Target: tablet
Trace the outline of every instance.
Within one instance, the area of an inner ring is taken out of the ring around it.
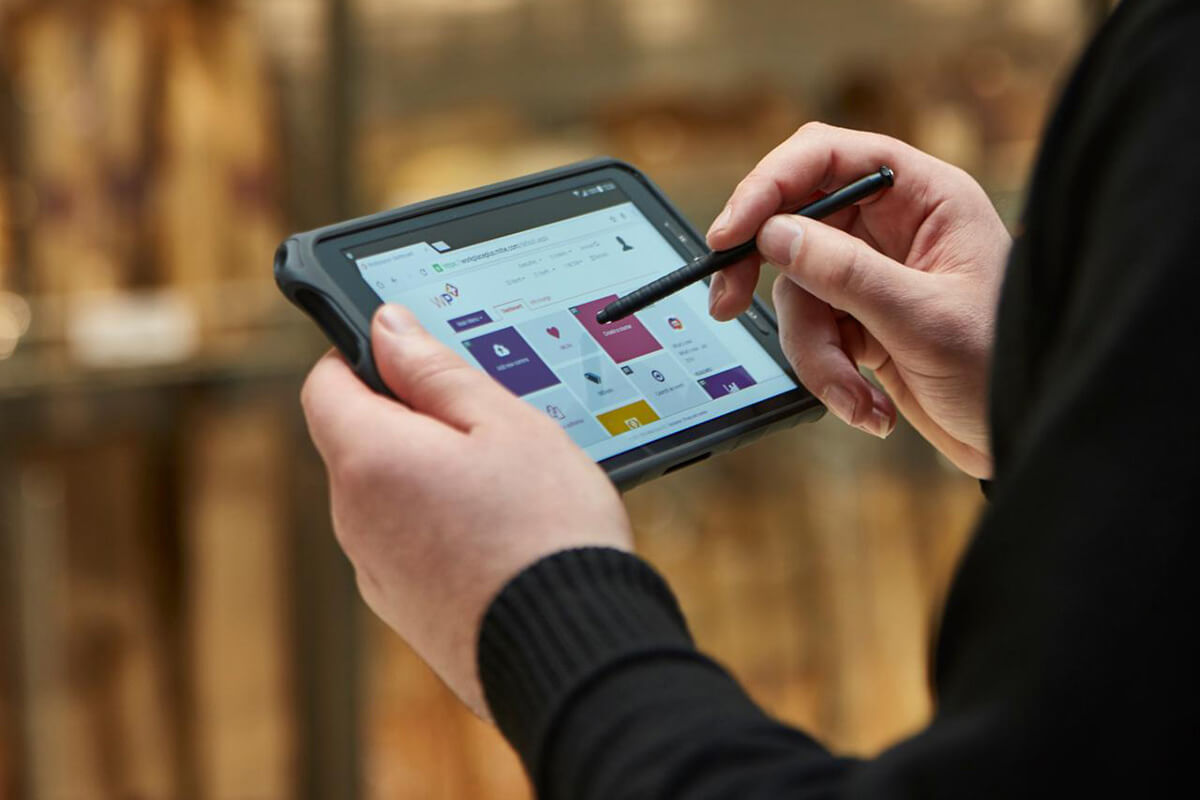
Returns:
[[[442,342],[558,424],[623,488],[741,445],[770,431],[818,418],[824,409],[798,382],[781,351],[774,317],[758,299],[739,319],[721,324],[707,314],[707,285],[695,284],[626,319],[600,325],[595,313],[612,300],[708,252],[704,240],[641,172],[615,159],[598,159],[295,235],[281,245],[275,259],[275,277],[285,295],[313,318],[369,387],[387,394],[370,355],[370,319],[381,302],[403,303]]]

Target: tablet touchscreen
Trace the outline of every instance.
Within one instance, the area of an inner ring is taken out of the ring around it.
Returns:
[[[382,301],[404,304],[436,336],[558,424],[598,462],[798,388],[796,384],[739,322],[719,323],[708,317],[706,285],[696,284],[622,321],[599,325],[595,313],[613,299],[687,262],[686,238],[655,227],[616,182],[601,180],[371,241],[361,240],[338,250]]]

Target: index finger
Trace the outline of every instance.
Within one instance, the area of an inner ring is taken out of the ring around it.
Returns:
[[[808,123],[764,157],[735,189],[724,211],[708,234],[708,244],[714,249],[725,249],[752,239],[765,221],[781,211],[794,211],[816,195],[830,192],[886,165],[894,169],[897,176],[895,187],[858,203],[860,209],[871,207],[895,218],[894,230],[914,230],[925,212],[923,198],[929,197],[929,189],[939,161],[896,139],[879,134],[838,128],[818,123]],[[855,216],[844,212],[826,221],[835,225],[838,219],[851,220]]]

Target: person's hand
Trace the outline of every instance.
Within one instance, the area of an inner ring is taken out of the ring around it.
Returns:
[[[603,471],[552,421],[430,336],[407,309],[389,304],[376,313],[372,330],[373,355],[382,379],[403,404],[369,391],[340,357],[331,353],[318,362],[304,385],[302,400],[311,435],[326,464],[330,480],[333,521],[338,540],[354,566],[361,595],[374,612],[406,640],[464,702],[481,717],[488,717],[476,668],[476,638],[487,605],[509,579],[541,557],[563,549],[586,546],[631,547],[630,525],[619,495]]]
[[[811,123],[773,150],[742,180],[707,235],[710,247],[722,250],[757,236],[759,256],[782,269],[773,291],[784,351],[801,381],[841,420],[881,437],[893,430],[897,408],[926,439],[961,469],[976,477],[990,477],[992,468],[986,411],[988,378],[999,290],[1012,239],[981,187],[967,173],[889,137]],[[885,165],[895,170],[896,185],[820,222],[783,214]],[[760,259],[753,256],[715,275],[710,288],[710,314],[728,321],[747,308],[757,281]],[[859,374],[859,366],[873,370],[886,395]]]

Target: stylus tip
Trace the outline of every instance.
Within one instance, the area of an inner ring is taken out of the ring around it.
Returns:
[[[890,187],[894,184],[894,171],[889,167],[885,165],[880,167],[879,173]]]
[[[597,323],[602,324],[606,324],[610,321],[610,317],[607,308],[603,308],[597,312],[596,317]]]

